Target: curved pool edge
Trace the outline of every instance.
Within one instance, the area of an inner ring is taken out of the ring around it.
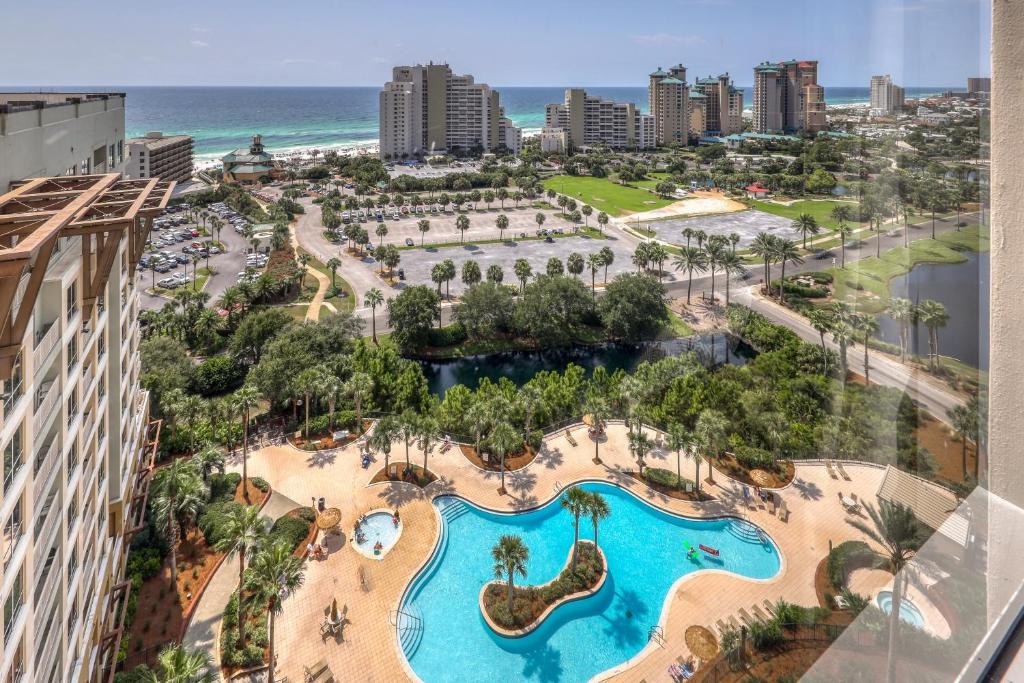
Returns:
[[[776,580],[787,568],[785,557],[776,541],[765,529],[743,516],[728,514],[719,514],[704,516],[689,516],[667,509],[656,503],[647,500],[620,483],[606,479],[587,477],[572,480],[547,499],[535,505],[512,511],[495,509],[478,503],[461,494],[452,492],[439,492],[427,497],[437,523],[433,547],[407,583],[398,599],[395,610],[400,613],[408,597],[437,557],[437,551],[447,532],[447,527],[440,510],[435,503],[440,498],[452,498],[483,511],[500,515],[512,516],[540,509],[552,503],[569,487],[588,483],[605,484],[619,489],[658,511],[671,516],[690,521],[702,521],[727,519],[745,521],[757,527],[771,545],[779,559],[779,568],[772,577],[757,579],[720,569],[706,568],[681,576],[675,581],[667,592],[656,624],[664,629],[666,618],[672,601],[683,584],[696,577],[711,573],[716,573],[755,583],[767,584]],[[649,641],[640,651],[622,663],[598,673],[588,679],[588,683],[606,680],[637,665],[654,651],[655,642]],[[397,627],[394,632],[393,645],[398,650],[400,663],[407,675],[416,683],[427,683],[415,673],[400,642]]]

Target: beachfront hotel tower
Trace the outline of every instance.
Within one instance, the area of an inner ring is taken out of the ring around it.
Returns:
[[[742,91],[734,86],[728,73],[716,77],[698,78],[690,89],[691,124],[691,134],[698,137],[713,136],[724,137],[734,133],[742,132],[743,125],[742,116],[744,97]]]
[[[124,573],[130,536],[141,527],[155,446],[155,426],[149,425],[148,394],[140,386],[139,294],[134,273],[152,219],[167,203],[174,184],[155,178],[124,180],[124,95],[117,93],[13,93],[0,95],[0,305],[0,447],[3,451],[2,473],[0,598],[4,603],[0,681],[105,681],[117,659],[129,586]]]
[[[661,67],[649,75],[648,101],[650,114],[654,117],[656,138],[659,145],[672,143],[687,144],[690,133],[690,122],[689,87],[686,81],[686,68],[681,63],[664,71]]]
[[[380,156],[382,160],[398,160],[445,152],[493,152],[521,138],[503,118],[499,93],[483,83],[476,83],[472,75],[456,75],[447,64],[431,64],[394,67],[391,81],[386,83],[379,95]]]
[[[764,62],[754,67],[754,94],[752,127],[754,132],[765,133],[794,132],[804,130],[815,132],[827,129],[824,89],[817,81],[818,61],[791,60],[782,62]]]
[[[904,105],[905,94],[903,88],[893,83],[890,75],[875,75],[870,79],[870,113],[875,116],[885,116],[900,110]]]
[[[545,105],[545,129],[551,130],[560,129],[566,132],[565,141],[572,150],[595,145],[603,145],[613,149],[644,149],[657,146],[653,133],[654,127],[653,116],[639,112],[633,102],[622,102],[587,94],[585,90],[577,88],[569,88],[565,90],[564,103]]]

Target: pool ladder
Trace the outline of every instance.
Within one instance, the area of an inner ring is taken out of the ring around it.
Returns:
[[[654,625],[649,629],[648,636],[648,641],[656,641],[661,647],[665,646],[664,632],[662,626],[658,625]]]
[[[561,493],[563,486],[561,482],[556,480],[553,485],[553,491],[556,495]]]

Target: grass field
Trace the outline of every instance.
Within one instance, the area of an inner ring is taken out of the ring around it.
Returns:
[[[612,216],[622,216],[632,213],[662,208],[672,203],[672,200],[662,199],[645,190],[618,185],[607,179],[579,176],[563,176],[550,178],[544,181],[544,187],[574,198],[578,201],[591,205],[597,211],[603,211]]]
[[[830,213],[835,206],[841,203],[850,207],[852,214],[856,215],[857,204],[853,202],[840,202],[828,200],[804,200],[795,202],[787,206],[752,199],[751,203],[753,208],[785,218],[794,219],[802,213],[809,213],[815,218],[819,225],[829,228],[838,228],[838,223],[831,217]],[[852,220],[847,224],[853,227],[860,225],[856,220]]]
[[[941,235],[935,240],[928,238],[913,241],[908,248],[900,247],[883,252],[880,257],[871,256],[848,264],[846,269],[831,269],[827,271],[834,276],[834,297],[856,304],[857,309],[866,312],[879,312],[886,307],[889,297],[889,281],[910,271],[914,266],[924,263],[959,263],[967,260],[963,250],[985,251],[989,249],[989,231],[979,232],[979,227],[975,226],[961,231]]]

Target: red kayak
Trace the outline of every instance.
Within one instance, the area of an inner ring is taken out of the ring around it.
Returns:
[[[720,554],[718,549],[713,548],[700,544],[699,549],[710,555],[717,557]]]

